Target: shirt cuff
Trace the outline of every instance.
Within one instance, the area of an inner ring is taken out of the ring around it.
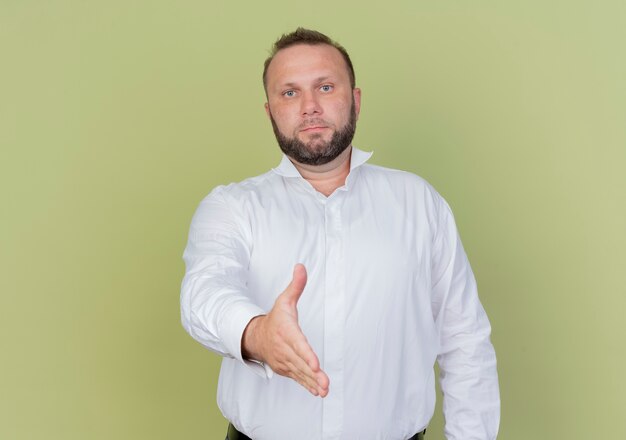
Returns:
[[[266,312],[256,305],[249,303],[243,303],[239,302],[230,306],[224,315],[225,319],[222,320],[221,332],[221,336],[224,345],[227,350],[233,357],[241,362],[262,378],[271,379],[274,373],[268,365],[254,360],[243,359],[241,350],[243,333],[248,324],[254,317],[267,314]]]
[[[270,380],[273,377],[274,373],[272,369],[266,364],[262,362],[251,360],[243,359],[243,363],[247,366],[252,369],[253,372],[262,378]]]

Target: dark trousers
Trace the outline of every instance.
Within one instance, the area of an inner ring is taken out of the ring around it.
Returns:
[[[229,423],[227,434],[225,440],[253,440],[244,434],[237,431],[233,425]],[[426,430],[418,433],[413,436],[407,440],[423,440]],[[293,439],[296,440],[298,439]]]

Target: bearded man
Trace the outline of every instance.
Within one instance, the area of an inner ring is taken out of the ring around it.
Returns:
[[[187,266],[181,294],[182,323],[189,334],[209,349],[223,356],[218,389],[218,406],[230,422],[227,439],[283,440],[304,439],[422,439],[435,407],[434,362],[439,362],[448,440],[496,439],[500,405],[495,353],[490,340],[490,325],[477,294],[476,284],[447,202],[426,182],[414,174],[367,164],[371,155],[351,145],[361,107],[361,90],[355,86],[354,68],[345,49],[321,33],[300,28],[279,38],[264,66],[263,81],[267,98],[265,108],[283,155],[280,165],[265,174],[215,189],[201,202],[193,218],[184,257]]]

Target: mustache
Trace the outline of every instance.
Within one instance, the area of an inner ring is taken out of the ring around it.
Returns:
[[[332,127],[333,125],[321,118],[314,118],[306,120],[297,126],[297,130],[302,130],[310,127],[319,126]]]

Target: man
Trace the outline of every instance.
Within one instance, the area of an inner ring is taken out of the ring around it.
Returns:
[[[371,155],[351,146],[361,104],[361,90],[355,87],[354,69],[345,49],[319,33],[301,28],[277,40],[263,75],[267,101],[265,108],[284,156],[278,168],[240,183],[216,187],[201,203],[194,216],[184,257],[187,269],[181,292],[182,323],[188,332],[204,346],[224,356],[218,385],[218,405],[231,424],[227,438],[249,438],[263,440],[302,439],[420,439],[435,409],[434,361],[439,362],[448,440],[495,439],[499,422],[499,396],[494,349],[489,341],[490,325],[477,296],[475,281],[464,252],[448,205],[428,183],[413,174],[366,164]]]

